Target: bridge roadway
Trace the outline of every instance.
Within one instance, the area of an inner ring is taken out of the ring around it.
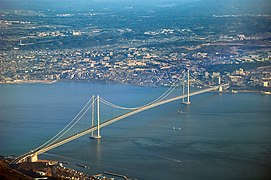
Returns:
[[[14,162],[15,163],[19,162],[24,159],[25,159],[30,156],[37,157],[37,155],[41,154],[57,147],[76,139],[82,136],[89,134],[93,131],[97,130],[97,126],[95,126],[76,134],[69,137],[63,140],[52,144],[43,148],[39,149],[35,151],[29,152],[23,155],[18,157]],[[114,118],[100,124],[100,128],[106,127],[107,126],[113,123],[133,115],[146,110],[162,105],[168,103],[182,99],[187,97],[187,94],[179,96],[165,100],[155,103],[145,106],[144,106],[140,108]],[[213,86],[213,87],[190,93],[190,96],[192,96],[208,92],[216,90],[220,89],[219,88],[219,86]],[[222,87],[228,85],[226,84],[224,85],[219,85],[222,86]]]

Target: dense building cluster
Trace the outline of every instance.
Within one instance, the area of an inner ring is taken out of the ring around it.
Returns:
[[[145,86],[170,85],[180,80],[183,76],[183,71],[188,68],[195,77],[211,85],[218,76],[222,76],[224,81],[243,88],[261,86],[267,82],[266,86],[270,86],[270,68],[263,66],[267,68],[238,69],[238,66],[232,68],[228,73],[226,70],[222,72],[207,68],[218,63],[215,59],[220,59],[218,64],[239,65],[237,61],[238,57],[229,59],[218,54],[214,55],[206,52],[199,52],[192,54],[185,53],[163,48],[143,48],[123,48],[103,50],[80,49],[52,50],[40,50],[36,51],[18,50],[13,50],[2,54],[1,63],[1,69],[0,80],[4,83],[14,83],[32,81],[76,80],[112,82],[131,84]],[[258,59],[251,55],[244,59],[255,62]],[[269,57],[265,57],[264,61],[269,61]],[[267,52],[268,56],[271,52]],[[260,69],[267,69],[265,71]],[[240,62],[243,64],[246,62]]]
[[[240,15],[212,15],[208,17],[209,23],[203,24],[197,17],[193,18],[194,25],[190,23],[191,17],[182,17],[182,24],[175,24],[177,16],[173,16],[168,23],[170,27],[159,26],[159,15],[152,20],[157,23],[151,26],[145,22],[145,26],[140,26],[139,22],[146,20],[140,16],[133,16],[129,13],[129,17],[122,25],[112,24],[112,28],[105,25],[111,20],[124,21],[122,16],[115,12],[103,12],[104,15],[95,11],[87,12],[71,12],[61,13],[52,11],[17,10],[13,11],[4,11],[0,23],[0,27],[2,32],[1,41],[3,45],[0,49],[0,83],[38,82],[50,82],[58,80],[79,80],[121,83],[145,86],[165,86],[172,85],[183,77],[184,70],[189,69],[193,76],[208,85],[216,83],[216,78],[221,77],[224,83],[231,83],[232,87],[239,89],[258,89],[265,90],[270,87],[271,77],[269,68],[271,59],[270,40],[271,34],[264,27],[268,27],[266,22],[269,16],[248,14]],[[252,29],[239,30],[241,25],[256,24],[263,21],[262,27],[258,27],[257,31]],[[262,71],[260,67],[267,67],[267,71]],[[243,73],[238,73],[241,67]],[[221,22],[225,22],[222,29]],[[90,26],[89,21],[95,25]],[[236,20],[236,24],[230,22]]]

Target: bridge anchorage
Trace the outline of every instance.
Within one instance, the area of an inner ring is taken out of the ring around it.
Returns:
[[[20,156],[15,159],[12,163],[15,164],[23,162],[34,162],[38,160],[38,155],[39,155],[53,149],[69,142],[86,135],[89,135],[91,139],[101,139],[100,129],[105,127],[111,124],[146,110],[169,103],[175,101],[182,100],[186,104],[190,104],[190,97],[196,95],[212,91],[222,91],[224,87],[228,87],[228,84],[221,84],[219,79],[219,85],[213,86],[207,88],[192,92],[190,92],[190,76],[194,77],[190,74],[188,69],[187,75],[183,77],[182,85],[183,91],[181,95],[179,95],[179,90],[176,94],[176,89],[180,89],[181,83],[175,83],[156,99],[148,103],[141,106],[135,107],[125,107],[114,104],[106,100],[98,95],[97,97],[93,96],[89,99],[85,105],[75,117],[60,131],[54,136],[50,139],[35,149]],[[113,115],[106,116],[111,110]],[[185,88],[187,85],[187,93],[185,93]],[[113,110],[118,111],[117,113],[113,113]],[[196,82],[195,77],[192,81]],[[87,116],[91,114],[90,118]],[[186,97],[187,101],[184,101]],[[185,81],[185,77],[187,78]]]

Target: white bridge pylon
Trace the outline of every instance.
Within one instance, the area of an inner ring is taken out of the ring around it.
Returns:
[[[100,133],[100,96],[98,95],[96,99],[95,96],[93,94],[92,99],[92,114],[91,127],[94,127],[95,115],[95,100],[96,100],[97,108],[97,135],[94,135],[94,131],[91,132],[91,136],[90,137],[95,139],[99,139],[101,138]]]
[[[190,76],[189,69],[187,70],[187,74],[185,77],[185,73],[183,78],[182,81],[182,93],[184,96],[185,92],[185,86],[187,86],[187,101],[185,101],[185,97],[183,97],[183,99],[182,103],[188,105],[190,105],[191,104],[190,99]],[[187,82],[187,85],[185,85],[185,82]],[[187,79],[184,78],[188,77],[187,78]]]

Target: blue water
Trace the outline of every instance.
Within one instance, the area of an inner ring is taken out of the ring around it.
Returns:
[[[192,104],[188,106],[183,105],[179,102],[170,103],[138,114],[101,129],[102,140],[92,140],[85,136],[60,147],[50,151],[40,157],[72,162],[70,166],[86,172],[90,174],[108,171],[127,175],[128,177],[140,179],[271,179],[271,157],[271,96],[253,93],[221,94],[212,92],[191,97]],[[59,82],[52,84],[34,84],[0,85],[0,155],[20,155],[38,146],[53,136],[71,120],[93,94],[100,95],[110,101],[125,106],[136,106],[152,100],[166,90],[166,88],[140,87],[127,85],[72,82]],[[89,169],[84,169],[75,165],[78,163],[87,165]]]

